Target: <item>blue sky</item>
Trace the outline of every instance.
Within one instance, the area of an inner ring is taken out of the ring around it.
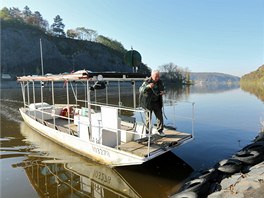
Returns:
[[[65,1],[53,0],[1,0],[1,7],[16,7],[22,10],[27,5],[32,12],[39,11],[42,15],[51,25],[55,16],[60,15],[65,25],[65,30],[79,27],[83,27],[95,30],[100,34],[121,42],[127,50],[133,48],[141,53],[143,62],[151,68],[155,69],[159,66],[171,62],[183,68],[188,67],[191,72],[220,72],[240,76],[255,70],[264,63],[264,0],[129,0],[69,0]]]

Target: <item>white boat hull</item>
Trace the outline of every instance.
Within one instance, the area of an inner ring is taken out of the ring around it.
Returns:
[[[44,125],[27,115],[23,110],[25,108],[19,108],[20,112],[26,124],[38,132],[42,135],[70,150],[99,162],[105,164],[112,166],[121,166],[141,164],[157,156],[155,154],[151,157],[141,157],[117,149],[94,143],[89,141],[85,141],[79,138],[69,134],[56,130]]]

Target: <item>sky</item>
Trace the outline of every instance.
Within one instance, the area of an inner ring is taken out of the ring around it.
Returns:
[[[142,62],[152,69],[157,69],[163,64],[173,63],[183,68],[187,68],[192,72],[217,72],[240,76],[255,70],[264,63],[264,0],[129,0],[69,0],[65,1],[53,0],[1,0],[0,7],[15,7],[21,10],[27,5],[32,12],[39,11],[44,19],[48,21],[50,26],[53,22],[56,15],[60,15],[65,25],[64,31],[81,27],[96,30],[98,35],[102,35],[121,42],[128,51],[132,48],[138,51],[142,57]]]

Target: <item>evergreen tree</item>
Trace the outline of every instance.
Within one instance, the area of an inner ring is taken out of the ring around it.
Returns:
[[[21,12],[18,8],[12,7],[14,8],[10,8],[9,11],[9,12],[12,17],[12,18],[16,19],[20,21],[23,20],[23,16]]]
[[[43,19],[42,14],[41,16],[40,12],[36,11],[35,12],[32,16],[32,24],[39,27],[41,29],[46,30],[48,27],[48,23],[47,21]]]
[[[51,29],[54,35],[60,37],[65,37],[65,34],[64,29],[65,25],[62,22],[63,19],[58,15],[54,18],[54,23],[51,25]]]
[[[25,18],[29,17],[33,14],[32,13],[29,7],[27,6],[25,6],[23,12],[24,19]]]

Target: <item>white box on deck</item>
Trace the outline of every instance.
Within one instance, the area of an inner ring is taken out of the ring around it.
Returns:
[[[120,144],[120,122],[121,122],[119,118],[118,117],[118,109],[112,107],[108,107],[105,106],[101,107],[102,123],[102,144],[107,146],[114,147],[118,145],[116,144]]]
[[[88,141],[89,139],[89,119],[88,117],[79,115],[75,115],[74,118],[74,124],[76,124],[78,126],[79,130],[79,137],[84,140]]]

